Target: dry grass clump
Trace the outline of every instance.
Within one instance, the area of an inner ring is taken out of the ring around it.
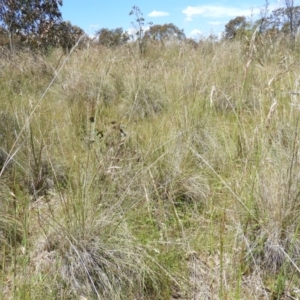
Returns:
[[[254,222],[246,235],[249,239],[249,260],[253,259],[255,264],[260,266],[269,273],[275,273],[288,266],[294,269],[295,263],[299,261],[300,247],[298,232],[299,230],[298,226],[299,220],[298,212],[299,208],[299,191],[298,186],[299,174],[297,159],[298,153],[291,154],[293,156],[282,157],[276,153],[270,155],[264,163],[263,168],[258,172],[255,180],[254,201],[254,212],[259,223]]]
[[[163,200],[164,199],[170,201],[179,206],[184,205],[192,204],[196,206],[202,206],[206,201],[210,190],[209,185],[205,176],[197,162],[190,159],[187,148],[185,153],[180,153],[180,146],[174,148],[172,152],[169,148],[170,153],[160,160],[159,168],[155,173],[153,167],[151,176],[157,176],[153,180],[156,184],[156,188]],[[195,168],[195,164],[200,168]]]
[[[152,85],[146,84],[146,87],[143,82],[143,85],[138,85],[130,90],[127,95],[124,96],[121,110],[127,118],[143,119],[156,116],[158,114],[163,110],[164,106],[166,106],[167,100],[163,98],[162,94],[159,90],[160,88]]]
[[[14,115],[13,115],[8,111],[2,110],[0,113],[0,128],[1,126],[0,141],[1,145],[4,151],[8,152],[11,148],[20,130],[20,124],[18,124],[18,121]]]
[[[126,220],[122,217],[118,203],[110,202],[110,206],[103,204],[90,210],[89,205],[96,205],[96,202],[85,199],[84,203],[74,202],[75,213],[65,225],[55,226],[44,239],[34,242],[34,247],[31,257],[32,265],[35,274],[42,276],[50,275],[60,279],[65,283],[64,291],[72,291],[70,295],[78,295],[82,297],[104,299],[129,299],[133,298],[148,299],[165,295],[169,293],[167,284],[169,280],[167,271],[154,263],[155,259],[148,254],[146,248],[141,246],[131,233]],[[53,282],[54,287],[59,294],[61,288],[59,282]],[[86,222],[78,214],[85,211]],[[54,210],[59,213],[59,208]],[[52,222],[50,217],[47,222]]]
[[[145,254],[143,250],[133,246],[132,241],[129,236],[121,238],[116,236],[110,241],[102,241],[101,239],[84,244],[71,242],[68,249],[64,252],[61,271],[63,279],[78,293],[88,295],[100,295],[105,298],[125,299],[126,298],[137,297],[147,298],[147,293],[154,293],[156,283],[154,278],[156,277],[148,266],[145,260]]]
[[[6,270],[11,262],[15,256],[15,248],[19,246],[22,240],[23,232],[22,222],[19,218],[19,213],[17,210],[17,206],[20,206],[16,202],[15,196],[5,182],[1,181],[0,184],[0,263],[0,270]]]
[[[32,194],[34,199],[38,199],[38,196],[45,195],[52,190],[58,189],[62,189],[66,186],[68,181],[67,178],[67,174],[63,167],[63,166],[56,164],[53,162],[50,163],[44,160],[38,161],[33,160],[28,168],[29,172],[28,174],[24,174],[25,179],[25,183],[27,187],[30,194]]]

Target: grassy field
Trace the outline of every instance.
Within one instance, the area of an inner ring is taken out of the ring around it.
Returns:
[[[196,48],[189,44],[149,45],[141,57],[137,45],[131,44],[115,49],[92,47],[73,51],[68,57],[57,49],[47,56],[23,52],[11,54],[1,49],[0,71],[0,299],[294,299],[300,299],[300,227],[300,181],[299,132],[300,100],[298,95],[300,78],[299,49],[291,51],[284,40],[273,42],[253,36],[252,40],[213,42],[208,40],[200,42]]]

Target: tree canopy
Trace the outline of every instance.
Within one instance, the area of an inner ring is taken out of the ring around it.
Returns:
[[[246,19],[244,16],[239,16],[229,21],[225,26],[225,38],[228,39],[234,38],[243,33],[246,28],[247,24]]]
[[[267,18],[266,23],[266,29],[276,29],[286,34],[291,34],[289,35],[295,36],[298,28],[300,24],[300,6],[293,6],[295,7],[279,8],[273,11],[271,15]]]
[[[80,28],[62,20],[62,16],[59,9],[63,4],[63,0],[0,0],[0,24],[2,36],[7,35],[9,40],[11,49],[13,48],[13,41],[15,42],[17,36],[19,36],[23,44],[30,46],[31,49],[46,49],[50,46],[60,46],[67,52],[77,41],[80,36],[84,34],[84,31]]]
[[[62,0],[21,0],[17,1],[13,0],[0,0],[0,25],[11,33],[24,34],[38,33],[43,25],[46,23],[53,23],[61,19],[61,13],[59,10],[59,6],[62,6]]]
[[[285,6],[274,10],[267,16],[266,14],[256,21],[251,25],[250,22],[247,22],[245,16],[239,16],[229,21],[225,26],[224,38],[229,39],[243,36],[248,33],[252,31],[259,26],[259,34],[270,34],[272,37],[285,36],[289,35],[294,45],[295,39],[300,23],[300,6],[294,6],[294,1],[285,1]]]
[[[54,36],[49,40],[54,42],[54,45],[61,46],[64,50],[66,52],[70,51],[72,47],[76,44],[80,37],[85,36],[85,40],[87,37],[84,32],[81,28],[75,25],[72,25],[71,22],[67,21],[62,21],[54,26],[52,30]]]
[[[175,25],[172,23],[167,23],[169,24],[159,25],[154,25],[149,28],[145,33],[145,38],[149,38],[155,40],[176,39],[181,40],[185,39],[185,35],[183,29],[181,30]]]
[[[105,46],[110,47],[118,46],[122,45],[127,42],[130,38],[128,34],[129,33],[124,32],[123,29],[124,28],[119,28],[113,29],[111,30],[106,28],[102,28],[96,33],[98,37],[98,43]]]
[[[10,0],[0,0],[0,25],[8,34],[11,46],[12,47],[13,34],[14,35],[22,36],[25,41],[32,45],[39,45],[38,39],[45,41],[46,39],[49,44],[49,38],[55,27],[55,25],[62,21],[62,16],[59,7],[63,4],[62,0]]]

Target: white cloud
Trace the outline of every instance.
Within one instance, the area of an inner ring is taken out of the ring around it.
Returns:
[[[158,11],[155,10],[153,11],[152,12],[148,14],[148,16],[153,17],[158,17],[169,16],[169,13],[168,12]]]
[[[96,32],[100,27],[100,25],[96,24],[92,24],[90,25],[89,26],[89,27],[86,32],[87,35],[92,39],[96,37]]]
[[[136,35],[138,31],[138,29],[133,27],[129,27],[131,28],[128,28],[126,32],[127,32],[132,39],[135,40],[137,39],[137,35]],[[143,32],[147,31],[148,29],[149,31],[150,26],[145,26],[143,27],[142,28]]]
[[[97,29],[100,28],[100,25],[96,24],[93,24],[89,25],[89,28],[93,29]]]
[[[249,16],[254,15],[252,14],[257,14],[260,12],[260,8],[244,9],[232,7],[220,6],[208,5],[204,5],[202,6],[188,6],[185,10],[181,11],[186,15],[186,20],[188,21],[192,21],[192,18],[196,15],[201,15],[204,17],[213,17],[215,18],[224,17]]]
[[[136,33],[137,31],[138,30],[132,27],[128,29],[127,32],[130,36],[132,35],[133,37]]]
[[[208,22],[208,24],[214,26],[218,26],[222,24],[222,22],[216,21],[212,21]]]
[[[188,36],[192,38],[199,38],[202,34],[202,32],[200,30],[196,29],[195,29],[191,31]]]

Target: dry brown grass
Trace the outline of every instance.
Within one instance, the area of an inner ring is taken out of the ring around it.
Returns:
[[[131,44],[112,50],[96,47],[73,52],[58,63],[61,53],[57,50],[47,57],[22,53],[1,60],[1,87],[0,124],[7,124],[0,134],[1,160],[0,213],[0,292],[0,297],[7,299],[75,299],[217,299],[280,299],[286,297],[299,297],[299,183],[299,115],[297,95],[289,93],[298,90],[298,51],[286,51],[282,42],[270,44],[254,37],[249,41],[214,42],[202,41],[197,48],[183,44],[153,47],[149,44],[145,55],[141,57],[135,45]]]

